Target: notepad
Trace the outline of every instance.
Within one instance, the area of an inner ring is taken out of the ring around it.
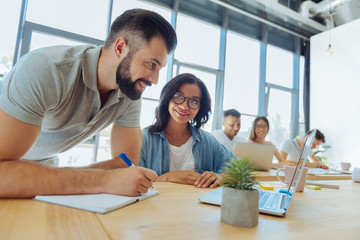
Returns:
[[[324,188],[340,189],[339,188],[341,187],[337,184],[334,184],[321,181],[312,181],[308,180],[307,179],[306,184],[317,186]]]
[[[139,201],[152,197],[159,194],[159,192],[154,190],[148,190],[148,192],[139,196],[135,197],[122,196],[109,194],[94,194],[72,195],[39,195],[34,198],[34,200],[50,203],[61,205],[65,206],[84,210],[99,213],[107,213],[126,206]]]
[[[345,173],[345,172],[328,169],[316,168],[309,168],[308,170],[308,174],[319,175],[340,175],[344,173]]]

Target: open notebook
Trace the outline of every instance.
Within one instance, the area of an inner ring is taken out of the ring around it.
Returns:
[[[123,207],[131,204],[151,197],[159,194],[159,192],[154,190],[148,190],[148,192],[139,196],[135,197],[131,197],[123,196],[108,194],[94,194],[72,195],[38,195],[33,199],[36,200],[65,206],[100,213],[106,213]]]

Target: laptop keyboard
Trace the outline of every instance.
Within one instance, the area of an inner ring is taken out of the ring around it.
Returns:
[[[271,192],[260,191],[259,194],[259,208],[268,209],[277,209],[278,202],[280,197],[282,198],[283,195]]]

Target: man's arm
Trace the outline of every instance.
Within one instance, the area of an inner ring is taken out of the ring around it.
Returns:
[[[113,125],[111,133],[111,153],[113,158],[118,157],[120,153],[126,153],[130,158],[133,162],[137,167],[139,164],[140,154],[142,142],[141,128],[121,127],[122,126]]]
[[[0,160],[6,160],[21,159],[32,146],[35,142],[40,134],[41,127],[29,124],[16,119],[6,113],[0,108]]]
[[[308,164],[307,162],[305,166],[310,167],[317,168],[321,168],[328,169],[328,166],[321,162],[315,155],[312,155],[308,157],[310,161]]]
[[[56,168],[50,168],[36,163],[20,160],[35,142],[40,133],[40,127],[25,123],[10,116],[0,109],[0,198],[30,198],[40,194],[70,194],[93,193],[108,193],[132,196],[147,192],[147,189],[152,186],[151,181],[157,177],[156,173],[151,170],[139,167],[105,171],[104,170],[88,169]]]
[[[283,167],[285,165],[296,165],[296,163],[286,160],[287,158],[287,153],[283,152],[278,152],[279,156],[280,154],[282,159],[281,162],[278,157],[279,163],[280,164],[273,164],[277,167]]]
[[[154,171],[140,167],[136,167],[113,170],[98,170],[71,168],[51,168],[35,163],[18,160],[10,160],[8,161],[0,161],[0,198],[31,198],[37,195],[79,194],[94,193],[105,193],[132,196],[137,196],[141,193],[146,193],[151,186],[157,175]]]
[[[142,142],[141,132],[140,128],[121,127],[114,124],[111,131],[111,137],[110,141],[111,147],[111,152],[113,159],[106,161],[99,162],[83,168],[90,168],[108,170],[122,168],[127,168],[128,166],[119,156],[120,153],[126,153],[130,158],[133,162],[135,166],[139,166],[139,162],[141,146]]]

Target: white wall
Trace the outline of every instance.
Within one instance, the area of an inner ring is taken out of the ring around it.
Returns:
[[[326,145],[333,146],[325,154],[334,166],[340,167],[338,162],[345,161],[351,162],[353,167],[360,167],[360,66],[360,18],[354,21],[330,30],[331,42],[334,52],[331,56],[326,52],[329,42],[329,31],[324,32],[314,36],[311,39],[311,67],[310,124],[311,128],[317,128],[325,134],[326,140]]]

